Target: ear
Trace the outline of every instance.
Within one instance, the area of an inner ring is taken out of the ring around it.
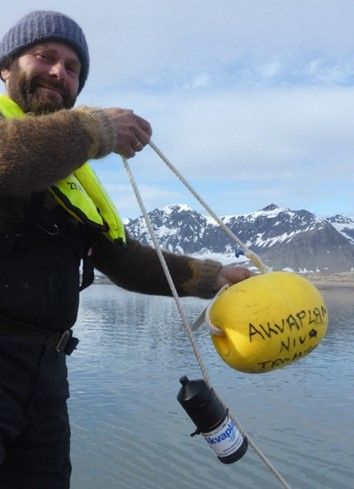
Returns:
[[[0,74],[1,72],[1,78],[5,83],[9,78],[10,74],[10,70],[7,68],[2,68]]]

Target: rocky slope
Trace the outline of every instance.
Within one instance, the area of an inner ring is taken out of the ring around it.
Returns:
[[[262,210],[247,214],[221,217],[223,221],[246,246],[261,256],[263,261],[275,269],[291,269],[295,271],[309,271],[340,272],[354,270],[354,221],[347,217],[338,215],[325,219],[321,218],[306,210],[292,210],[271,204]],[[167,250],[180,253],[205,255],[212,254],[229,255],[233,256],[238,255],[238,247],[212,219],[202,215],[186,205],[173,205],[160,209],[156,209],[148,214],[156,232],[160,245]],[[132,237],[144,243],[151,243],[143,217],[128,221],[127,228]]]

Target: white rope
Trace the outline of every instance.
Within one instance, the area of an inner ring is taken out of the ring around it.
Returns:
[[[210,388],[212,388],[208,372],[200,353],[191,328],[188,322],[185,312],[174,283],[161,248],[154,231],[152,224],[145,207],[140,193],[129,165],[127,159],[122,157],[123,163],[128,175],[128,177],[145,220],[148,230],[167,280],[181,317],[183,326],[186,332],[199,365],[205,381]],[[229,414],[239,430],[243,435],[247,437],[248,443],[273,474],[279,481],[285,489],[292,489],[286,481],[249,435],[238,422],[229,408]],[[214,388],[213,389],[216,395],[222,404],[227,407]],[[197,193],[193,190],[192,192],[200,201]],[[160,157],[158,148],[154,147],[155,150]],[[214,218],[214,212],[208,208],[209,213],[211,211]],[[238,244],[242,243],[243,248],[246,249],[242,242]],[[231,233],[238,241],[238,238]],[[221,221],[217,217],[217,222]],[[222,222],[224,230],[225,225]],[[185,181],[188,186],[189,189],[189,184]],[[261,261],[259,262],[265,267]]]
[[[183,176],[172,163],[152,141],[150,141],[149,145],[186,187],[199,202],[208,212],[230,238],[234,241],[241,247],[244,252],[246,257],[250,259],[253,264],[263,273],[268,272],[270,268],[266,266],[258,255],[250,250],[225,224],[215,213]]]
[[[198,349],[192,332],[187,320],[184,310],[176,289],[165,259],[158,241],[156,237],[149,217],[146,210],[139,191],[127,160],[122,156],[123,163],[128,174],[129,179],[140,207],[146,223],[150,236],[152,240],[167,280],[179,312],[181,316],[183,325],[186,331],[199,365],[203,374],[205,381],[210,385],[209,375]]]

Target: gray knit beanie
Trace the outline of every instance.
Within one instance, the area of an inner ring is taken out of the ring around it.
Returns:
[[[83,31],[77,23],[66,15],[53,11],[33,11],[24,17],[19,21],[8,31],[0,42],[0,67],[1,69],[10,57],[18,55],[21,51],[38,43],[46,41],[59,41],[69,45],[76,51],[81,63],[81,67],[79,85],[79,91],[81,91],[86,81],[89,69],[89,57],[88,48]]]

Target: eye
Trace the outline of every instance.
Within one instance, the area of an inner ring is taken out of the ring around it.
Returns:
[[[51,60],[50,56],[48,54],[41,52],[39,52],[35,54],[36,58],[40,60],[40,61],[47,62],[49,63]]]
[[[80,69],[78,65],[76,64],[68,64],[66,67],[67,72],[73,75],[78,76],[79,74]]]

